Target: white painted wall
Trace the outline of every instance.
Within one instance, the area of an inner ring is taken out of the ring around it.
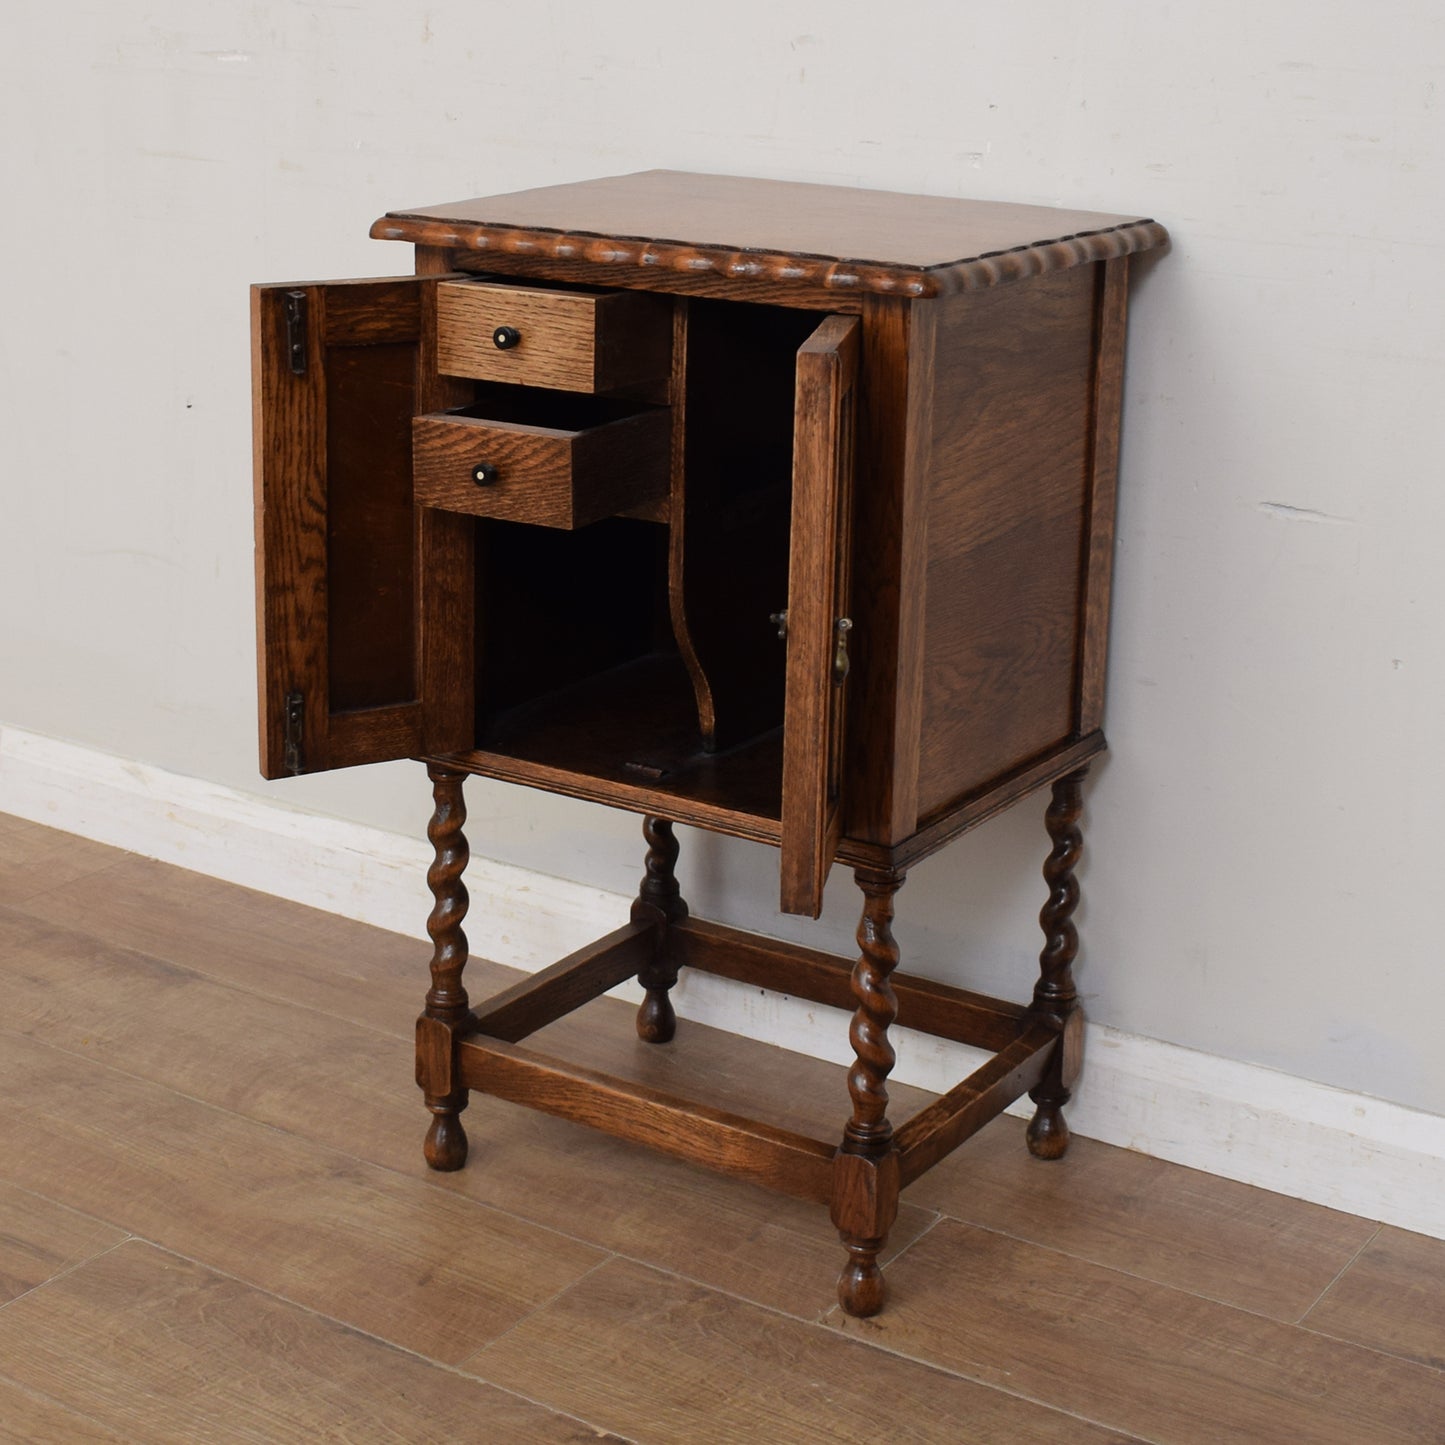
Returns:
[[[7,285],[0,342],[0,402],[5,422],[0,563],[0,721],[396,831],[418,832],[428,801],[414,764],[266,786],[255,776],[246,283],[406,270],[405,248],[365,239],[383,209],[661,165],[1147,213],[1171,227],[1173,252],[1137,268],[1108,728],[1116,750],[1091,785],[1082,984],[1093,1018],[1118,1028],[1445,1114],[1445,1052],[1437,1046],[1441,959],[1438,824],[1445,798],[1435,758],[1445,698],[1445,404],[1445,257],[1441,253],[1445,12],[1429,0],[1019,4],[736,1],[726,6],[444,0],[432,5],[9,0],[0,18],[0,121]],[[901,899],[900,937],[913,970],[1021,995],[1032,972],[1042,829],[1032,806],[919,867]],[[474,850],[608,889],[629,890],[639,869],[636,822],[626,816],[497,785],[472,784]],[[801,937],[773,914],[775,854],[689,833],[683,879],[698,910]],[[855,891],[840,873],[812,940],[848,948]]]

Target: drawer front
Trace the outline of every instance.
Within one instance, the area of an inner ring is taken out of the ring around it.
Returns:
[[[418,417],[413,422],[414,497],[419,504],[440,509],[570,530],[665,497],[669,490],[670,414],[661,408],[577,431],[449,414]]]
[[[671,364],[672,307],[669,298],[643,293],[567,291],[478,282],[442,282],[437,289],[438,369],[446,375],[581,392],[653,391],[666,384]]]

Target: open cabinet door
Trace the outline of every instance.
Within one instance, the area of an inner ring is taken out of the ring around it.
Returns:
[[[850,530],[860,323],[856,317],[829,316],[797,352],[793,488],[788,596],[786,689],[781,838],[781,907],[785,912],[819,916],[825,881],[839,842],[845,687],[848,667]]]
[[[252,288],[254,446],[261,772],[270,778],[471,747],[471,529],[466,518],[414,507],[412,491],[412,418],[440,405],[432,357],[435,278],[405,278]]]

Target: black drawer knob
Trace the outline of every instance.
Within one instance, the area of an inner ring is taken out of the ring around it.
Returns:
[[[496,482],[498,475],[498,470],[496,466],[488,463],[479,463],[472,468],[471,479],[479,486],[487,486]]]
[[[522,338],[520,332],[514,327],[504,325],[498,327],[494,330],[492,338],[496,347],[502,350],[512,349],[519,345]]]

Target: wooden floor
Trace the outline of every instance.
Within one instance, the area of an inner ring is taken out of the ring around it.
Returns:
[[[822,1212],[482,1097],[468,1111],[473,1160],[459,1175],[430,1175],[420,1160],[424,1115],[410,1075],[411,1026],[424,986],[428,947],[0,815],[0,1439],[26,1441],[591,1441],[600,1437],[662,1442],[1330,1442],[1445,1441],[1445,1244],[1084,1140],[1058,1165],[1030,1160],[1015,1121],[1003,1118],[906,1193],[890,1265],[891,1307],[875,1322],[844,1320],[832,1305],[841,1252]],[[627,1006],[603,1000],[549,1030],[559,1050],[720,1101],[831,1134],[846,1104],[841,1070],[684,1023],[670,1047],[638,1045]],[[473,964],[474,997],[510,975]],[[925,1096],[895,1088],[900,1114]]]

